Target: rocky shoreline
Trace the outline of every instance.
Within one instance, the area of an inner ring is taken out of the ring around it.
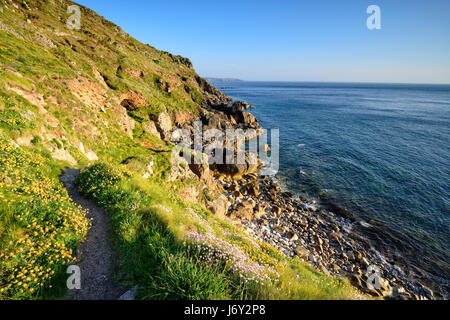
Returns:
[[[417,300],[445,298],[441,293],[437,293],[417,282],[410,279],[400,266],[390,263],[356,230],[367,223],[357,220],[350,214],[333,210],[328,210],[306,199],[299,199],[293,194],[282,189],[275,179],[259,175],[257,172],[261,165],[259,158],[255,163],[247,150],[245,163],[241,164],[223,165],[209,164],[209,155],[203,154],[203,163],[178,166],[173,166],[169,180],[174,181],[183,176],[195,176],[204,182],[210,189],[219,191],[220,195],[216,200],[206,202],[207,207],[215,214],[230,221],[255,239],[269,243],[288,256],[297,256],[319,270],[326,274],[349,278],[350,282],[361,291],[379,298]],[[203,85],[207,93],[199,117],[192,117],[178,114],[172,115],[163,114],[154,119],[153,131],[157,131],[166,139],[170,136],[172,142],[177,143],[176,129],[185,129],[193,136],[195,132],[195,121],[201,121],[204,130],[213,129],[223,130],[230,129],[253,129],[256,133],[246,139],[253,139],[261,135],[264,131],[254,116],[245,110],[254,107],[242,101],[235,102],[205,81]],[[368,267],[370,272],[379,270],[379,288],[368,288]],[[186,147],[194,149],[193,145]]]
[[[348,278],[353,285],[360,290],[375,297],[390,299],[415,300],[425,300],[437,298],[431,290],[417,283],[410,281],[405,273],[398,267],[387,262],[379,252],[370,246],[366,240],[353,231],[356,225],[362,223],[321,208],[314,203],[296,198],[292,193],[282,190],[279,184],[273,179],[265,176],[257,177],[243,177],[239,182],[227,177],[219,176],[217,181],[225,190],[224,194],[230,204],[226,216],[233,221],[248,234],[258,240],[266,242],[272,245],[288,256],[297,256],[325,274],[339,276]],[[380,271],[379,289],[370,289],[367,285],[369,266],[377,266]]]

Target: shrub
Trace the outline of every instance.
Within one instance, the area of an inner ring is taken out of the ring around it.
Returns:
[[[34,136],[32,140],[31,141],[32,144],[35,145],[36,145],[42,142],[42,138],[41,138],[38,136]]]

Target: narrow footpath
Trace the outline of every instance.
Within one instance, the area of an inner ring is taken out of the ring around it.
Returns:
[[[98,207],[93,201],[86,199],[80,194],[75,185],[74,181],[79,172],[77,169],[66,169],[66,172],[59,178],[64,184],[72,200],[84,210],[88,210],[87,217],[92,220],[92,226],[88,234],[87,240],[84,242],[78,252],[79,261],[77,265],[80,267],[81,275],[81,290],[67,290],[66,299],[73,300],[118,300],[126,290],[122,288],[117,284],[113,282],[112,275],[114,271],[115,260],[113,250],[111,244],[111,231],[109,219],[105,211]]]

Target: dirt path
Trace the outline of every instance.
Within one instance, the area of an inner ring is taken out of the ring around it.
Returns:
[[[81,290],[68,290],[66,298],[72,300],[117,300],[126,291],[112,281],[112,277],[114,262],[114,253],[111,246],[111,233],[109,220],[105,212],[101,209],[92,201],[85,199],[78,191],[74,183],[75,178],[78,174],[80,170],[72,169],[66,169],[66,172],[62,175],[60,179],[64,184],[69,194],[73,201],[84,209],[88,209],[88,218],[92,219],[92,226],[88,234],[87,240],[81,247],[78,252],[81,261],[78,264],[81,271]]]

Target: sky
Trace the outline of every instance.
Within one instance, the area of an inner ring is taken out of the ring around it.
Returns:
[[[118,25],[136,39],[162,50],[190,58],[198,74],[204,77],[238,78],[245,80],[268,81],[381,82],[390,83],[450,83],[450,0],[267,0],[188,0],[128,0],[74,0],[80,4],[86,6]],[[378,5],[381,12],[381,29],[368,30],[366,22],[370,15],[366,11],[369,5]]]

